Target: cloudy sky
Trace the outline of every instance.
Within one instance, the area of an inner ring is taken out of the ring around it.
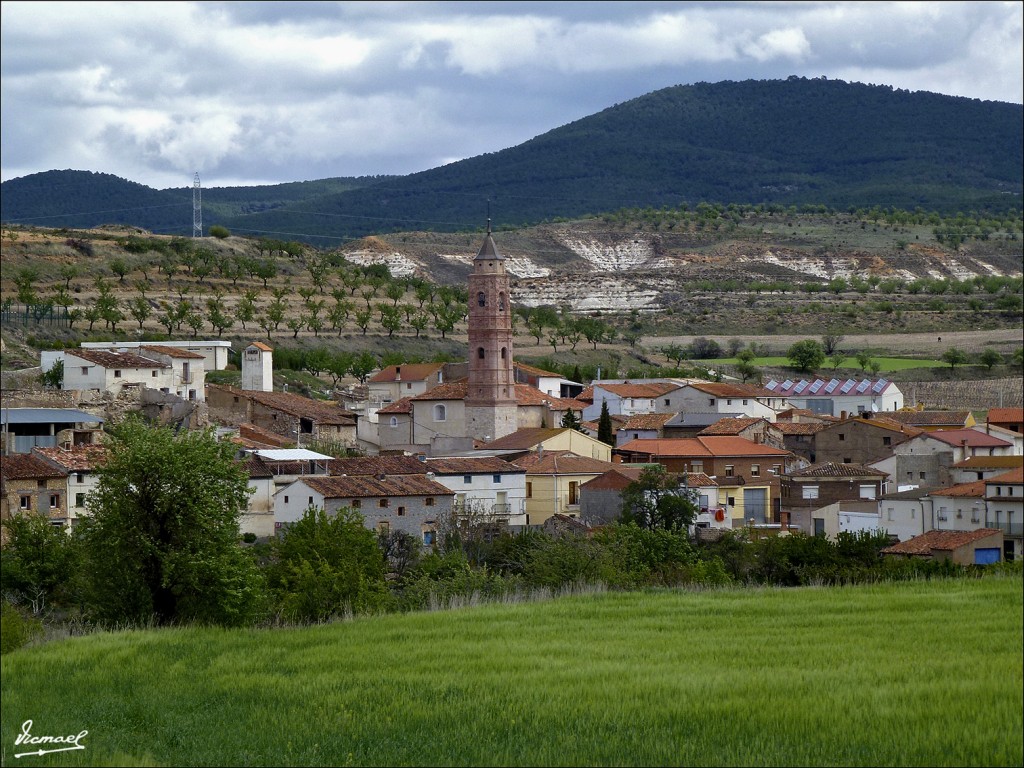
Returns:
[[[1022,2],[1006,2],[122,2],[3,2],[0,6],[0,142],[3,180],[53,169],[88,170],[109,173],[157,188],[190,186],[197,170],[205,187],[287,182],[345,176],[411,173],[512,146],[613,105],[676,84],[801,76],[846,80],[995,101],[1023,103]]]

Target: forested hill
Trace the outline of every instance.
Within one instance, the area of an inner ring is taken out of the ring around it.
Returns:
[[[282,185],[289,193],[274,196],[275,187],[264,188],[247,209],[240,202],[246,194],[226,194],[233,204],[218,206],[217,191],[205,193],[204,224],[222,223],[237,234],[285,232],[324,246],[369,233],[426,229],[453,231],[478,227],[485,216],[489,199],[496,224],[515,225],[629,208],[693,205],[703,202],[791,205],[821,204],[837,209],[878,206],[943,212],[972,211],[999,213],[1019,210],[1024,189],[1024,109],[1021,105],[975,100],[854,83],[793,77],[786,80],[706,83],[662,89],[553,130],[520,145],[404,177],[329,180],[335,184]],[[189,190],[154,191],[121,181],[124,188],[178,201],[179,209],[161,209],[155,200],[128,206],[123,215],[107,212],[73,220],[76,227],[112,222],[132,223],[156,231],[190,232],[193,223]],[[65,223],[52,217],[59,204],[76,206],[68,214],[110,208],[80,186],[72,201],[59,194],[60,173],[53,179],[54,197],[36,194],[29,206],[17,186],[48,173],[3,183],[1,219],[58,226]],[[91,174],[110,198],[113,177]]]

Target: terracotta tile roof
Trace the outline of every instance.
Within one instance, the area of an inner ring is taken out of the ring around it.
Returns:
[[[283,448],[293,446],[295,441],[272,431],[250,423],[244,423],[239,425],[239,437],[246,442],[269,447]]]
[[[631,483],[639,479],[643,468],[635,467],[619,467],[609,470],[584,483],[579,487],[591,490],[621,490],[625,488]]]
[[[718,486],[717,482],[705,473],[701,472],[691,473],[684,473],[687,485],[691,488],[700,488]]]
[[[628,417],[621,427],[622,429],[631,430],[658,430],[664,427],[665,423],[675,417],[676,413],[655,413],[653,414],[639,414]]]
[[[953,426],[964,427],[971,415],[971,411],[950,411],[928,410],[917,411],[911,410],[885,412],[886,417],[894,421],[915,426]]]
[[[256,341],[249,344],[246,348],[251,347],[255,347],[263,351],[268,351],[272,352],[273,348],[268,345],[260,341]]]
[[[225,385],[206,385],[211,388],[224,390],[236,396],[247,398],[266,407],[295,417],[308,418],[319,424],[330,424],[352,426],[356,423],[355,417],[340,406],[334,403],[316,400],[292,393],[280,392],[266,392],[240,389]]]
[[[82,360],[110,369],[144,368],[148,369],[159,368],[170,368],[169,364],[134,354],[125,352],[106,351],[89,349],[69,349],[65,351],[65,356],[73,356]]]
[[[35,479],[58,478],[66,477],[67,473],[55,467],[40,457],[30,454],[12,454],[5,456],[0,456],[0,478],[5,481],[27,479]]]
[[[888,418],[888,414],[884,416],[871,414],[872,416],[854,415],[823,426],[829,429],[839,429],[849,425],[857,424],[900,433],[912,437],[926,432],[915,426]]]
[[[345,475],[354,476],[376,476],[382,474],[389,476],[408,475],[425,475],[428,470],[424,462],[413,456],[373,456],[367,457],[335,458],[327,462],[329,476]]]
[[[489,474],[510,473],[518,473],[523,471],[521,468],[509,462],[497,457],[452,457],[448,458],[426,458],[426,470],[442,475]]]
[[[929,496],[935,496],[959,498],[982,498],[985,494],[985,480],[978,480],[967,483],[957,485],[946,488],[933,490],[928,493]]]
[[[518,362],[513,362],[514,367],[523,371],[526,373],[538,376],[558,378],[565,378],[561,374],[544,370],[533,366]]]
[[[835,477],[839,478],[850,477],[869,477],[884,478],[889,476],[886,472],[859,464],[850,463],[822,462],[791,473],[793,478],[820,478]]]
[[[542,456],[532,453],[512,462],[525,470],[530,474],[539,475],[543,474],[564,475],[596,475],[601,474],[616,467],[613,463],[582,456],[566,451],[545,451]]]
[[[387,406],[378,410],[378,414],[392,415],[401,414],[412,414],[412,403],[410,397],[405,397],[391,403]]]
[[[454,492],[437,482],[429,479],[424,475],[407,475],[389,476],[383,479],[370,475],[359,476],[305,477],[300,479],[309,487],[328,498],[400,497],[405,496],[454,496]]]
[[[516,450],[531,450],[547,440],[568,430],[568,428],[524,428],[486,444],[487,449]]]
[[[1016,455],[1011,456],[973,456],[951,465],[952,468],[982,469],[1009,469],[1024,466],[1024,456]]]
[[[460,379],[455,381],[438,385],[424,393],[410,398],[410,400],[415,401],[454,400],[464,400],[468,392],[468,379]]]
[[[783,422],[782,422],[776,422],[774,426],[785,435],[813,435],[830,425],[826,423]]]
[[[582,411],[584,407],[575,399],[565,399],[547,394],[529,384],[515,384],[515,390],[517,405],[523,406],[530,405],[546,405],[552,410],[569,410]]]
[[[261,457],[251,456],[242,462],[251,479],[271,478],[275,475]]]
[[[987,421],[991,423],[1002,423],[1011,424],[1024,422],[1024,408],[990,408],[987,415]]]
[[[69,449],[58,447],[35,448],[34,452],[53,463],[66,472],[80,472],[93,470],[105,463],[107,455],[107,448],[102,445],[83,445],[74,446]]]
[[[722,457],[763,456],[775,456],[782,457],[791,455],[789,451],[759,444],[741,437],[717,436],[687,438],[637,439],[628,442],[619,448],[620,451],[664,457],[712,456]]]
[[[714,435],[737,435],[744,430],[755,424],[762,422],[768,423],[764,418],[758,417],[749,417],[747,418],[723,418],[719,420],[697,433],[699,436]]]
[[[655,398],[678,389],[683,385],[676,383],[663,382],[633,383],[629,382],[619,383],[605,383],[599,382],[594,384],[592,389],[599,388],[623,398]],[[581,399],[582,393],[576,398]]]
[[[965,443],[969,447],[1007,447],[1013,444],[996,437],[971,429],[958,429],[956,430],[940,430],[922,433],[921,437],[936,439],[953,446],[959,446]]]
[[[991,484],[1013,484],[1024,483],[1024,467],[1020,466],[1010,471],[990,477],[983,482]]]
[[[592,385],[585,387],[574,399],[582,401],[587,404],[593,404],[593,395],[594,389]]]
[[[206,359],[203,355],[182,348],[158,345],[144,345],[139,348],[142,350],[160,354],[179,359]]]
[[[800,416],[819,417],[820,415],[808,409],[790,408],[779,412],[776,416],[777,420],[790,420],[795,416]]]
[[[367,380],[371,383],[377,383],[419,381],[424,381],[432,376],[436,377],[436,373],[444,367],[444,363],[421,363],[415,364],[389,365]]]
[[[933,550],[944,551],[952,551],[958,548],[1001,533],[1001,529],[992,529],[984,528],[971,531],[955,531],[933,530],[881,550],[882,554],[902,554],[907,555],[930,556]]]

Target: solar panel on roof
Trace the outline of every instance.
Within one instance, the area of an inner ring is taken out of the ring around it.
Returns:
[[[781,386],[782,386],[783,389],[788,389],[792,387],[794,383],[791,379],[786,379]]]
[[[794,392],[797,394],[801,393],[808,385],[805,380],[801,380],[800,382],[795,385]]]
[[[875,393],[881,393],[887,385],[888,383],[885,379],[880,379],[873,385],[872,390]]]
[[[776,380],[772,379],[766,385],[765,383],[765,388],[770,390],[774,390],[778,385],[778,383]]]
[[[822,380],[815,380],[809,388],[809,392],[816,394],[821,387],[826,383]]]
[[[831,379],[824,389],[826,393],[830,394],[838,387],[839,383],[838,379]]]
[[[852,390],[856,383],[854,380],[848,380],[840,389],[841,394],[847,394]]]
[[[857,385],[856,390],[857,393],[863,393],[870,388],[870,381],[865,380]]]

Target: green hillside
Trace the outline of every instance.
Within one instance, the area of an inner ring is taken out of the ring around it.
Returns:
[[[80,741],[85,749],[46,755],[46,765],[838,765],[1019,766],[1022,761],[1022,580],[1017,576],[848,587],[591,594],[549,601],[379,617],[303,629],[250,630],[180,629],[103,633],[14,652],[2,658],[2,764],[28,749],[15,747],[14,736],[30,718],[33,736],[87,733]]]
[[[947,213],[976,211],[997,214],[1019,211],[1024,183],[1024,108],[1020,105],[898,90],[891,87],[792,77],[786,80],[704,83],[666,88],[614,106],[513,147],[408,176],[326,180],[239,190],[204,190],[204,225],[221,224],[240,234],[286,234],[323,246],[369,234],[416,230],[460,231],[478,228],[491,207],[496,225],[515,226],[631,208],[693,207],[701,202],[777,205],[823,205],[838,210],[876,206]],[[149,191],[180,210],[159,209],[155,201],[143,201],[138,186],[123,181],[123,198],[139,192],[140,203],[119,199],[124,218],[112,218],[113,200],[103,204],[83,187],[69,200],[60,175],[42,174],[4,182],[0,217],[4,222],[67,226],[88,226],[111,222],[129,223],[164,233],[189,233],[192,225],[189,190]],[[110,176],[91,174],[109,199]]]

